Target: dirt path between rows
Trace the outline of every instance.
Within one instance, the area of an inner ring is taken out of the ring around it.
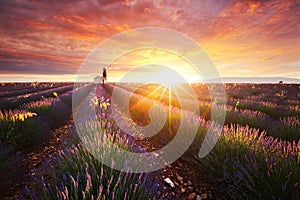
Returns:
[[[198,173],[193,166],[182,158],[180,158],[159,171],[160,177],[156,177],[163,186],[163,191],[160,192],[161,199],[179,199],[194,200],[192,199],[199,200],[224,200],[228,198],[219,193],[211,190],[209,186],[204,179],[203,176]],[[156,147],[161,145],[152,140],[147,139],[143,139],[138,141],[141,145],[149,151],[152,151],[158,148]],[[173,183],[173,187],[172,185],[164,180],[168,179]]]

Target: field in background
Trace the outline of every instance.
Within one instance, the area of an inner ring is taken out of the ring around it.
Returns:
[[[110,109],[110,97],[115,87],[121,87],[123,94],[131,93],[130,108],[130,118],[140,125],[146,125],[150,123],[148,112],[152,105],[159,103],[169,110],[167,122],[161,131],[147,141],[151,146],[151,150],[158,149],[169,143],[176,133],[180,121],[181,107],[176,96],[167,92],[167,88],[156,84],[141,85],[138,89],[133,91],[136,85],[127,83],[120,86],[110,83],[104,86],[84,83],[74,91],[72,83],[3,83],[0,88],[0,192],[11,196],[18,192],[13,190],[18,184],[22,188],[18,195],[34,199],[145,199],[172,198],[158,191],[170,192],[167,187],[172,191],[179,187],[176,183],[182,185],[173,198],[189,198],[216,199],[214,192],[224,194],[224,199],[300,199],[300,103],[300,84],[226,84],[227,103],[222,102],[217,99],[210,99],[209,92],[205,84],[191,84],[196,94],[200,111],[199,128],[196,138],[191,146],[180,159],[188,164],[194,172],[202,177],[201,181],[208,183],[210,192],[190,189],[188,180],[183,177],[181,181],[172,179],[165,185],[159,181],[167,182],[158,178],[163,172],[139,174],[123,173],[112,169],[100,163],[85,149],[73,127],[68,130],[70,134],[65,142],[67,144],[43,160],[42,164],[47,170],[37,167],[30,184],[23,184],[18,181],[28,170],[28,156],[34,153],[37,148],[43,148],[54,138],[53,132],[72,120],[72,95],[76,91],[78,98],[73,104],[75,112],[79,112],[82,102],[88,101],[96,110],[99,124],[93,120],[81,125],[86,132],[85,140],[92,143],[98,140],[98,149],[105,148],[104,138],[109,139],[122,148],[133,151],[150,151],[149,146],[137,139],[129,136],[121,131],[116,124]],[[218,142],[212,152],[205,159],[200,159],[197,155],[207,129],[211,123],[210,118],[212,104],[227,107],[225,124]],[[96,135],[98,129],[104,130],[104,135]],[[193,186],[201,185],[193,180]],[[92,93],[95,86],[96,94]],[[171,183],[175,184],[174,189]]]

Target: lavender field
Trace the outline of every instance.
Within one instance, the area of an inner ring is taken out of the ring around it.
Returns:
[[[75,86],[71,83],[33,83],[1,83],[0,88],[0,190],[2,199],[300,199],[300,84],[225,84],[227,98],[226,102],[211,98],[206,84],[195,83],[191,85],[197,97],[200,112],[196,137],[189,148],[178,160],[162,169],[147,173],[121,172],[102,163],[87,149],[87,145],[98,151],[106,151],[106,155],[115,157],[121,160],[111,160],[111,166],[123,159],[122,155],[110,150],[106,140],[112,142],[120,148],[135,152],[149,152],[162,148],[173,139],[179,126],[182,108],[178,99],[174,94],[166,92],[166,87],[156,84],[125,83],[121,85],[110,83],[104,85],[91,83],[82,83]],[[124,120],[132,120],[142,127],[150,123],[149,110],[155,104],[160,104],[168,111],[166,123],[158,133],[150,138],[140,139],[127,134],[118,127],[111,109],[111,97],[116,87],[125,94],[130,93],[129,111],[131,119],[124,118]],[[199,158],[198,153],[208,127],[212,124],[211,117],[212,106],[226,107],[226,118],[217,143],[207,157]],[[85,119],[80,125],[81,133],[75,128],[74,117],[82,113],[82,105],[87,102],[96,112],[96,118]],[[152,164],[145,161],[146,166]]]

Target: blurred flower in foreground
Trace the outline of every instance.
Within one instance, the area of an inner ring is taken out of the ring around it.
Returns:
[[[58,95],[58,93],[57,92],[53,92],[53,95],[58,98],[59,98]]]
[[[19,113],[14,114],[7,112],[4,113],[0,112],[0,120],[9,120],[14,122],[17,121],[23,121],[28,118],[31,117],[38,115],[36,113],[20,111]]]
[[[106,99],[106,101],[102,95],[101,100],[99,100],[96,96],[90,101],[90,105],[99,105],[100,109],[101,108],[107,109],[110,104],[109,101],[109,99]]]
[[[106,99],[106,101],[102,95],[100,102],[99,103],[100,108],[102,108],[107,109],[110,104],[109,101],[109,99]]]

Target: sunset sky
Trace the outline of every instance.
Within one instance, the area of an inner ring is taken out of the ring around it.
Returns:
[[[120,32],[135,28],[150,27],[158,27],[171,29],[183,33],[197,41],[206,51],[213,61],[222,77],[277,77],[300,78],[300,0],[254,0],[250,1],[244,0],[190,0],[174,1],[168,0],[146,1],[119,1],[115,0],[71,1],[5,0],[0,2],[0,81],[75,81],[78,69],[89,53],[104,40]],[[131,62],[127,61],[113,71],[120,75],[124,74]],[[130,58],[135,63],[139,56]],[[103,70],[99,69],[99,74]]]

